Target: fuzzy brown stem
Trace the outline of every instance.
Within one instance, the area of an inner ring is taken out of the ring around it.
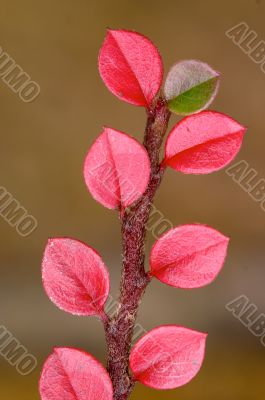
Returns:
[[[121,213],[121,224],[123,255],[122,263],[123,267],[120,291],[119,307],[115,316],[110,320],[105,322],[105,327],[108,349],[108,354],[107,367],[112,380],[114,391],[114,400],[125,400],[129,397],[135,383],[129,372],[129,358],[130,350],[137,314],[141,299],[150,280],[149,276],[145,271],[144,263],[145,259],[145,249],[146,227],[149,217],[154,196],[161,182],[163,171],[160,167],[159,155],[161,146],[168,124],[170,113],[167,108],[164,100],[160,97],[154,101],[153,105],[148,111],[148,117],[144,139],[144,145],[149,155],[151,167],[151,172],[149,184],[146,191],[137,203],[129,209]]]

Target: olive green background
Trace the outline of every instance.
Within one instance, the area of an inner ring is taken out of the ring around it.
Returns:
[[[121,256],[119,222],[116,213],[104,208],[92,199],[83,182],[82,165],[87,150],[105,125],[127,132],[141,140],[146,118],[144,110],[119,101],[104,87],[97,70],[97,56],[107,27],[134,29],[150,37],[161,50],[166,72],[176,60],[195,58],[206,62],[222,73],[221,87],[212,108],[227,113],[249,128],[237,160],[245,159],[258,173],[260,178],[265,177],[264,153],[265,143],[264,121],[265,87],[265,75],[255,63],[226,37],[225,31],[243,20],[257,33],[260,40],[265,39],[265,5],[263,0],[185,1],[106,1],[70,0],[20,1],[0,0],[0,45],[41,86],[41,93],[33,103],[25,103],[0,80],[0,127],[1,135],[0,158],[0,185],[5,186],[38,221],[38,229],[26,239],[21,236],[1,218],[0,324],[5,325],[38,360],[38,369],[29,376],[22,376],[1,357],[0,362],[0,399],[38,399],[38,379],[42,364],[54,346],[70,346],[83,348],[104,362],[105,343],[102,327],[95,318],[78,318],[57,309],[47,298],[41,284],[40,263],[47,238],[51,236],[69,236],[85,241],[101,253],[110,270],[113,296],[117,294]],[[154,281],[147,292],[139,316],[140,323],[148,330],[160,324],[179,324],[195,329],[209,332],[205,362],[199,375],[189,384],[174,391],[158,392],[138,385],[131,399],[261,400],[265,396],[264,377],[265,349],[249,331],[224,308],[227,302],[244,293],[256,305],[260,313],[265,312],[264,288],[265,276],[265,252],[264,248],[265,212],[223,171],[203,176],[183,175],[169,169],[156,199],[156,207],[175,225],[194,222],[206,223],[231,237],[229,253],[225,266],[217,280],[210,286],[190,291],[178,290]],[[147,252],[155,240],[149,235]],[[179,119],[173,116],[171,125]]]

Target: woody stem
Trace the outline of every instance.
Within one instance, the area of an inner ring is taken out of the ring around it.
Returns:
[[[128,399],[135,383],[129,372],[129,357],[135,323],[139,306],[143,295],[147,286],[150,281],[150,277],[145,271],[144,263],[145,261],[145,251],[146,225],[148,221],[154,196],[161,182],[163,171],[160,166],[159,156],[163,138],[167,128],[170,116],[170,113],[163,98],[159,97],[153,103],[148,112],[148,116],[144,138],[144,145],[148,153],[150,159],[151,171],[149,183],[145,192],[139,200],[131,208],[124,211],[121,215],[121,227],[123,252],[122,259],[122,275],[120,289],[119,307],[115,316],[104,323],[105,328],[108,351],[107,367],[113,384],[114,394],[114,400],[124,400]]]

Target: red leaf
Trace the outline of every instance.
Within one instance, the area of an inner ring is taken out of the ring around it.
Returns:
[[[157,49],[149,39],[138,33],[124,30],[109,30],[99,54],[99,71],[102,79],[110,91],[119,98],[132,104],[146,107],[150,104],[157,93],[161,85],[163,76],[163,67],[161,58]]]
[[[218,274],[223,265],[227,250],[229,239],[214,229],[203,225],[184,225],[170,230],[155,243],[151,251],[150,258],[151,274],[161,281],[172,286],[182,288],[195,288],[204,286],[212,282]]]
[[[170,133],[166,142],[166,153],[164,163],[176,170],[185,173],[202,174],[206,174],[220,169],[229,163],[236,155],[240,148],[246,128],[231,118],[224,114],[213,111],[203,111],[203,112],[186,117],[176,124]]]
[[[79,241],[69,238],[54,238],[49,240],[45,250],[42,266],[42,277],[44,287],[49,298],[61,309],[67,312],[78,315],[100,315],[109,293],[109,276],[107,268],[98,253],[90,247]]]
[[[113,391],[110,378],[104,367],[95,359],[89,354],[79,350],[71,348],[55,348],[53,353],[49,356],[44,365],[41,376],[39,387],[42,400],[54,400],[58,399],[67,400],[93,400],[97,399],[108,400],[113,400]]]
[[[93,144],[86,157],[84,168],[84,175],[86,184],[93,197],[102,204],[107,207],[113,209],[121,206],[126,207],[130,205],[140,197],[145,191],[148,184],[150,173],[150,163],[148,155],[144,147],[133,138],[123,133],[110,128],[104,128],[103,132]]]
[[[130,356],[130,366],[136,379],[147,386],[157,389],[174,389],[187,383],[197,374],[201,367],[203,361],[205,350],[205,345],[207,334],[195,331],[183,327],[171,325],[173,326],[161,326],[146,334],[134,347]]]

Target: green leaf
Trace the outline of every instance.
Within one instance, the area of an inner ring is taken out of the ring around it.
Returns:
[[[187,60],[175,64],[171,69],[166,79],[164,91],[165,97],[168,103],[168,106],[171,111],[177,114],[184,115],[188,115],[202,110],[208,107],[213,100],[217,92],[219,84],[219,73],[215,71],[208,65],[202,62],[193,60]]]

